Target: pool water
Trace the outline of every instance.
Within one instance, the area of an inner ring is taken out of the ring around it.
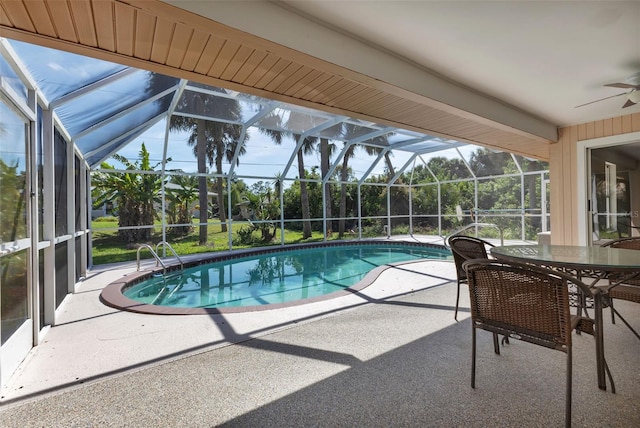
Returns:
[[[140,303],[183,308],[222,308],[282,303],[325,295],[343,290],[358,283],[372,269],[386,264],[423,259],[447,259],[452,255],[445,249],[411,246],[387,245],[353,245],[290,250],[208,263],[170,273],[165,277],[161,276],[153,277],[123,290],[125,296]]]

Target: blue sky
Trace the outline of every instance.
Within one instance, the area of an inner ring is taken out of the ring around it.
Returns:
[[[238,176],[247,175],[264,177],[264,181],[272,179],[284,170],[295,145],[292,139],[287,137],[279,147],[256,129],[250,128],[250,137],[247,143],[247,153],[240,158],[240,164],[235,171]],[[118,152],[131,160],[137,159],[143,141],[154,164],[162,159],[165,136],[166,121],[162,120]],[[167,169],[181,169],[187,172],[196,172],[197,168],[196,161],[193,150],[187,143],[188,133],[182,132],[178,133],[172,132],[169,137],[168,156],[173,160],[167,164]],[[355,155],[350,161],[350,166],[357,177],[361,177],[367,170],[375,158],[366,154],[365,150],[358,150]],[[410,158],[411,154],[407,152],[395,151],[392,156],[394,167],[399,168]],[[306,169],[320,165],[319,153],[306,155],[304,160]],[[453,149],[422,156],[425,161],[434,156],[457,157],[458,153]],[[297,164],[295,158],[287,176],[292,179],[297,177]],[[471,151],[475,150],[477,146],[465,146],[460,149],[464,156],[468,157]],[[384,172],[384,162],[379,162],[371,174],[380,174]],[[259,179],[244,179],[250,184]],[[338,153],[342,146],[342,142],[337,142]],[[230,167],[226,163],[225,172]],[[113,160],[107,161],[113,164]]]
[[[250,128],[250,137],[247,143],[247,152],[240,159],[240,164],[234,171],[239,175],[261,176],[271,180],[279,172],[284,171],[296,143],[286,136],[281,146],[278,146],[256,129]],[[158,161],[162,159],[166,123],[162,120],[124,148],[117,152],[130,159],[136,159],[143,141],[152,159]],[[181,169],[187,172],[196,172],[197,166],[192,147],[187,145],[188,133],[170,133],[168,149],[168,156],[173,160],[167,164],[167,169]],[[364,173],[374,158],[367,155],[361,150],[351,162],[351,167],[360,174]],[[313,166],[319,166],[320,162],[318,153],[305,157],[305,166],[308,170]],[[294,160],[287,176],[293,178],[297,175],[297,164]],[[380,164],[373,173],[379,173],[383,171],[384,165]],[[230,166],[226,164],[225,171]],[[339,148],[342,143],[338,143]]]

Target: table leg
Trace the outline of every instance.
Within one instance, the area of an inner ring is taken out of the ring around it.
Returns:
[[[606,390],[605,365],[603,329],[603,297],[599,292],[594,299],[595,336],[596,348],[596,359],[597,373],[598,387],[603,390]]]

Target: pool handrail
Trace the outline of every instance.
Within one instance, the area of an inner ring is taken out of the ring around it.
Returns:
[[[141,250],[145,248],[149,250],[152,255],[156,260],[156,266],[161,265],[163,268],[163,275],[166,275],[167,266],[165,264],[161,259],[156,253],[150,245],[146,244],[141,244],[138,249],[137,252],[137,271],[140,271],[140,256]]]
[[[155,254],[159,254],[159,248],[162,246],[169,249],[180,264],[181,269],[183,272],[184,268],[184,264],[182,260],[177,253],[170,244],[166,241],[161,241],[156,244]],[[160,258],[158,255],[158,259]]]

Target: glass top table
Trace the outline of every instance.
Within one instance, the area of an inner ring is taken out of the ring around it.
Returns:
[[[550,245],[512,245],[491,248],[491,255],[500,261],[535,264],[571,274],[579,278],[590,277],[593,281],[590,286],[597,289],[595,301],[595,328],[597,369],[598,385],[600,389],[606,390],[603,330],[602,321],[602,309],[608,298],[607,294],[609,289],[627,280],[640,276],[640,252],[635,250],[605,247]],[[604,287],[595,286],[600,280],[610,278],[610,273],[618,273],[615,281]]]
[[[579,270],[615,272],[631,272],[640,270],[640,252],[633,250],[603,247],[552,245],[514,245],[495,247],[491,248],[491,254],[498,259],[509,260],[520,262],[532,262],[543,265]]]

